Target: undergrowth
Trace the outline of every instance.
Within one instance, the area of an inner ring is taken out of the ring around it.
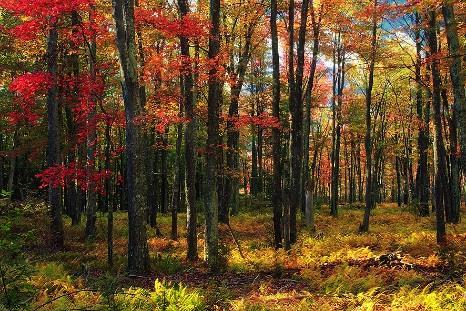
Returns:
[[[268,207],[259,201],[250,201],[244,212],[231,218],[232,233],[226,226],[219,226],[225,268],[221,275],[211,276],[202,261],[191,263],[186,261],[186,245],[183,213],[179,214],[179,238],[177,242],[169,239],[170,215],[158,216],[158,226],[163,236],[158,236],[154,230],[148,230],[148,243],[151,256],[152,274],[143,278],[130,278],[125,274],[127,238],[126,215],[122,212],[115,212],[114,245],[114,266],[110,268],[106,265],[105,215],[101,214],[97,221],[97,236],[94,243],[84,243],[83,235],[84,223],[73,227],[65,217],[66,251],[54,252],[48,249],[47,240],[48,228],[46,207],[40,202],[3,206],[0,213],[0,257],[1,277],[7,286],[0,285],[0,310],[202,310],[206,309],[261,310],[466,310],[465,272],[466,252],[466,227],[464,223],[448,227],[449,247],[441,250],[436,246],[432,217],[422,218],[392,205],[382,205],[375,209],[371,221],[371,231],[367,234],[359,234],[357,230],[363,211],[356,206],[341,209],[339,218],[328,217],[324,204],[315,217],[316,230],[311,232],[302,226],[297,243],[288,251],[274,249],[272,238],[272,216]],[[380,261],[381,256],[395,253],[400,263],[393,265]],[[203,257],[203,235],[199,234],[199,258]]]

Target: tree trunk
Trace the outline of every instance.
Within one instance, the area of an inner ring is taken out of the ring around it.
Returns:
[[[277,249],[282,247],[282,192],[281,181],[282,169],[280,160],[281,156],[280,138],[281,134],[279,128],[272,128],[272,146],[273,168],[273,185],[272,198],[273,212],[274,234],[274,246]],[[280,73],[277,24],[277,0],[271,0],[271,13],[270,17],[271,33],[273,78],[272,87],[273,96],[272,107],[273,117],[280,121]]]
[[[304,0],[301,9],[301,15],[297,46],[297,55],[296,76],[295,78],[294,65],[294,17],[295,7],[294,0],[290,0],[289,7],[289,60],[289,91],[290,89],[289,103],[291,115],[291,149],[290,166],[291,170],[290,187],[290,212],[289,216],[290,226],[290,243],[295,243],[297,238],[297,212],[302,206],[301,198],[302,166],[302,133],[303,109],[302,104],[303,100],[302,96],[303,92],[302,88],[303,84],[304,68],[304,54],[306,31],[309,2]]]
[[[86,217],[87,215],[85,230],[85,240],[91,240],[95,239],[96,231],[96,216],[97,202],[96,198],[95,185],[91,177],[95,169],[95,155],[97,142],[96,113],[97,98],[96,94],[91,94],[90,102],[91,108],[88,116],[87,125],[87,137],[86,141],[87,145],[87,162],[86,166],[87,176],[87,196]],[[95,85],[96,81],[96,39],[94,34],[91,39],[89,55],[90,63],[90,72],[91,80]],[[93,22],[95,12],[95,8],[92,6],[90,14],[90,21]]]
[[[160,194],[161,210],[160,208],[161,213],[166,214],[168,211],[169,198],[168,167],[167,155],[168,151],[168,134],[169,132],[168,127],[165,129],[165,133],[161,134],[162,150],[160,150],[161,156],[161,172],[160,176],[161,180],[161,187]]]
[[[53,167],[60,164],[60,152],[59,129],[59,118],[57,74],[58,38],[58,33],[56,23],[52,23],[48,36],[47,43],[47,72],[53,76],[53,85],[49,89],[47,93],[47,106],[48,128],[47,159],[47,167]],[[62,214],[62,204],[59,187],[53,187],[49,186],[49,196],[48,201],[51,211],[51,219],[52,247],[58,249],[62,249],[64,244],[64,236]]]
[[[452,84],[454,100],[454,110],[457,116],[457,128],[459,129],[461,150],[461,163],[463,172],[466,172],[466,103],[464,83],[464,68],[462,67],[461,50],[459,42],[457,24],[454,13],[453,5],[446,1],[442,6],[442,11],[445,24],[448,47],[450,59],[450,76]]]
[[[106,178],[105,183],[105,194],[104,199],[105,209],[107,212],[107,262],[110,267],[113,267],[113,211],[114,207],[113,203],[110,203],[110,196],[111,192],[110,183],[110,178]],[[106,143],[105,148],[105,169],[108,173],[110,170],[111,132],[111,121],[107,120],[105,131],[105,139]]]
[[[205,234],[205,256],[210,269],[215,272],[219,269],[218,246],[218,209],[217,180],[216,145],[219,139],[219,117],[220,83],[217,76],[218,71],[216,66],[216,60],[219,53],[220,45],[220,0],[210,0],[210,16],[211,26],[209,34],[209,47],[208,56],[209,60],[215,63],[209,70],[208,89],[208,117],[206,165],[205,202],[206,202],[205,211],[205,219],[206,223]]]
[[[113,0],[113,15],[116,27],[116,38],[122,75],[121,82],[125,107],[126,127],[126,150],[127,164],[126,178],[128,209],[128,231],[129,235],[128,242],[128,271],[132,274],[145,274],[149,269],[149,257],[144,216],[147,192],[145,187],[144,160],[145,147],[143,143],[143,136],[139,127],[134,120],[142,111],[139,95],[139,83],[137,75],[136,48],[135,39],[134,16],[134,0],[130,0],[126,2],[122,0]]]
[[[365,117],[366,123],[365,146],[366,156],[366,180],[365,209],[363,221],[359,229],[360,232],[368,232],[369,228],[369,219],[371,210],[373,207],[372,173],[372,154],[371,121],[372,90],[374,81],[374,73],[377,43],[377,0],[374,0],[372,29],[371,48],[368,83],[365,96],[366,108],[366,113]]]
[[[418,146],[419,160],[418,158],[417,193],[419,204],[419,214],[422,216],[429,216],[429,210],[428,201],[429,199],[429,183],[428,160],[429,130],[430,109],[429,104],[423,105],[423,91],[424,87],[421,75],[421,68],[422,58],[421,54],[422,50],[421,36],[420,31],[421,23],[419,13],[415,13],[415,20],[416,28],[415,32],[416,48],[416,65],[415,69],[416,77],[416,101],[417,115],[419,123]]]
[[[183,163],[182,150],[183,128],[183,124],[179,123],[177,126],[176,154],[175,173],[175,178],[173,188],[173,192],[171,212],[171,237],[173,240],[177,240],[178,234],[178,226],[177,224],[178,212],[181,208],[181,189],[184,182],[184,177],[182,171],[184,170]],[[183,116],[183,108],[184,100],[181,100],[179,104],[179,113],[178,115],[181,119]],[[184,95],[184,77],[181,77],[180,82],[181,92],[182,98]]]
[[[341,37],[341,33],[339,32],[334,43],[334,49],[333,96],[333,124],[334,128],[333,137],[332,166],[331,197],[331,210],[330,214],[335,217],[338,216],[339,184],[340,172],[340,163],[341,119],[342,100],[344,84],[344,70],[345,60],[344,49]],[[337,70],[335,70],[335,60],[336,62]]]
[[[307,86],[305,96],[305,105],[303,129],[303,158],[302,195],[304,195],[306,188],[309,188],[310,175],[309,155],[311,118],[312,94],[317,63],[317,57],[319,53],[319,39],[321,20],[321,14],[316,22],[315,11],[313,5],[313,0],[310,3],[311,19],[313,31],[313,41],[312,58]],[[302,198],[302,199],[305,204],[305,198]]]
[[[446,152],[443,139],[442,119],[441,110],[441,82],[440,77],[439,62],[437,58],[433,58],[431,63],[432,79],[432,102],[434,114],[433,113],[435,132],[437,155],[435,163],[436,168],[435,187],[435,195],[436,203],[435,205],[437,229],[437,243],[442,245],[446,242],[445,233],[446,233],[445,226],[445,196],[450,195],[445,192],[445,188],[447,185],[447,178],[446,174],[447,170],[446,163]],[[436,55],[438,49],[436,31],[437,26],[435,10],[428,12],[428,28],[426,32],[430,51],[430,55]]]
[[[195,105],[193,77],[191,63],[187,60],[190,56],[189,49],[189,42],[187,37],[180,37],[180,45],[181,55],[187,58],[184,65],[187,72],[183,77],[183,93],[184,105],[187,119],[189,120],[186,126],[185,133],[185,162],[186,176],[185,180],[187,192],[186,194],[187,200],[187,246],[188,244],[187,258],[192,261],[196,260],[198,256],[197,249],[197,219],[196,196],[196,116],[194,112]],[[189,13],[189,4],[187,0],[178,0],[178,4],[180,11],[180,16],[183,17]]]

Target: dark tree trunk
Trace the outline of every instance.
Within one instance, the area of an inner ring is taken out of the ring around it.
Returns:
[[[169,131],[167,126],[164,134],[161,134],[162,150],[160,150],[161,156],[161,172],[160,176],[161,180],[161,187],[160,194],[161,210],[160,208],[161,213],[166,214],[168,211],[169,200],[169,196],[168,169],[168,158],[167,160],[168,152],[168,135]]]
[[[185,153],[186,181],[187,199],[187,243],[188,245],[187,258],[192,261],[196,260],[198,256],[197,249],[197,219],[196,196],[196,116],[194,112],[195,105],[193,77],[191,64],[188,60],[185,64],[187,72],[183,77],[183,96],[186,115],[189,121],[186,126],[185,135]],[[187,37],[180,37],[180,43],[181,55],[189,59],[189,42]],[[189,4],[187,0],[178,0],[181,18],[189,13]]]
[[[81,214],[78,197],[79,195],[78,191],[79,191],[76,178],[74,178],[67,187],[66,191],[65,200],[67,206],[66,210],[71,219],[73,226],[80,224],[80,218]],[[68,162],[77,165],[77,156],[76,158],[77,150],[76,140],[77,128],[70,105],[65,105],[65,112],[67,124],[70,148],[68,155]],[[69,57],[69,76],[73,78],[77,83],[79,77],[79,55],[75,50]],[[79,84],[78,86],[78,82],[71,91],[72,104],[73,106],[77,104],[79,99]],[[75,27],[79,24],[78,14],[74,11],[71,15],[71,22],[74,27],[72,32],[76,33]],[[75,45],[72,49],[76,49]]]
[[[153,171],[153,175],[151,183],[147,186],[151,187],[150,192],[150,198],[153,198],[150,202],[149,209],[149,223],[151,228],[155,229],[157,235],[161,235],[157,226],[157,215],[159,207],[160,201],[159,191],[160,189],[160,167],[159,162],[160,154],[159,150],[151,151],[153,152],[151,165],[150,169]],[[152,138],[155,140],[155,137]]]
[[[444,127],[448,127],[449,131],[450,150],[450,154],[446,156],[447,166],[449,168],[448,179],[448,186],[447,190],[449,194],[448,199],[445,203],[445,215],[447,223],[458,223],[460,216],[460,177],[458,156],[458,141],[456,123],[457,125],[457,117],[454,108],[450,115],[444,117],[446,120]],[[441,92],[441,96],[444,108],[443,111],[445,115],[450,111],[446,89],[442,88]]]
[[[171,238],[176,241],[178,237],[178,226],[177,222],[178,216],[178,211],[181,210],[181,189],[184,182],[184,174],[181,172],[184,170],[183,163],[182,150],[183,128],[183,124],[179,123],[177,126],[176,154],[175,173],[173,188],[173,194],[171,208]],[[178,115],[181,119],[183,116],[183,108],[184,100],[182,99],[179,104],[179,111]],[[181,77],[180,82],[181,92],[183,98],[184,96],[184,77]]]
[[[282,171],[280,158],[281,154],[280,139],[281,134],[279,128],[272,128],[272,137],[273,175],[273,185],[272,198],[273,212],[274,234],[274,244],[275,248],[282,248],[282,194],[281,179]],[[277,0],[271,0],[271,8],[270,23],[271,27],[272,59],[273,75],[272,90],[273,94],[272,111],[274,117],[278,120],[280,120],[280,73],[277,24]]]
[[[333,124],[334,128],[333,135],[332,166],[332,170],[331,174],[332,178],[331,185],[331,203],[330,205],[331,209],[330,214],[335,217],[338,215],[339,185],[340,171],[341,123],[342,95],[343,97],[344,79],[345,53],[341,37],[341,33],[338,33],[337,37],[334,43],[334,61],[333,84]],[[337,70],[335,70],[335,61],[336,63]]]
[[[466,100],[464,84],[464,69],[462,65],[462,59],[460,43],[459,42],[457,24],[454,12],[453,5],[446,1],[442,6],[442,11],[445,24],[448,47],[450,59],[450,77],[452,84],[454,100],[454,110],[457,117],[456,125],[459,130],[461,150],[461,163],[463,172],[466,172]]]
[[[250,189],[252,195],[254,196],[258,194],[258,165],[257,146],[256,125],[251,125],[252,137],[252,144],[251,151],[252,155],[251,168]],[[255,107],[253,103],[252,108],[251,116],[254,116]]]
[[[209,268],[213,271],[217,271],[219,267],[218,248],[218,207],[217,184],[217,172],[216,145],[219,140],[219,119],[220,83],[217,76],[218,71],[216,66],[212,66],[209,70],[208,89],[208,117],[206,165],[205,202],[206,202],[205,211],[206,230],[205,234],[206,258]],[[210,29],[208,58],[213,62],[217,58],[220,48],[220,0],[210,0],[210,15],[211,27]]]
[[[311,177],[310,176],[309,154],[311,118],[312,94],[317,63],[317,59],[319,52],[319,39],[321,20],[322,14],[320,14],[317,21],[315,17],[315,11],[313,5],[313,1],[311,0],[310,5],[311,24],[313,29],[313,41],[312,58],[309,75],[305,96],[305,106],[303,128],[303,165],[302,188],[301,199],[303,203],[302,208],[305,211],[305,205],[304,190],[310,188],[309,182]],[[309,202],[313,202],[312,198]]]
[[[374,0],[374,7],[372,27],[371,50],[368,83],[365,96],[366,108],[365,120],[366,120],[365,148],[366,154],[366,180],[365,209],[363,221],[359,229],[360,232],[368,232],[369,228],[369,220],[371,209],[373,208],[372,165],[372,158],[371,115],[372,95],[372,91],[374,80],[374,73],[377,44],[377,0]]]
[[[429,183],[428,160],[429,130],[430,109],[429,104],[423,105],[423,90],[424,88],[421,73],[421,68],[422,58],[421,54],[422,50],[422,44],[420,31],[421,23],[419,13],[415,13],[415,20],[416,28],[415,32],[416,48],[416,65],[415,69],[416,79],[416,108],[419,125],[418,144],[418,151],[419,155],[418,162],[418,172],[416,180],[417,188],[417,195],[419,202],[419,214],[422,216],[429,216],[429,211],[428,201],[429,199]]]
[[[52,87],[49,88],[47,95],[48,138],[47,149],[47,166],[52,167],[60,164],[59,120],[58,89],[57,83],[58,83],[56,76],[57,74],[58,37],[57,25],[53,23],[49,31],[47,42],[47,72],[52,75],[54,81]],[[51,211],[51,219],[52,247],[58,249],[62,249],[64,244],[64,236],[62,214],[62,203],[60,193],[60,188],[49,186],[49,196],[48,201]]]
[[[94,172],[96,163],[95,162],[95,156],[97,141],[96,112],[97,98],[96,94],[91,94],[91,102],[90,100],[91,109],[88,116],[88,127],[86,143],[87,143],[87,163],[86,167],[87,175],[87,202],[85,234],[85,240],[94,240],[96,233],[96,216],[97,202],[96,198],[95,185],[91,177]],[[91,40],[89,54],[90,62],[90,72],[91,80],[95,85],[96,81],[96,38],[94,33]],[[94,18],[96,8],[92,7],[90,13],[90,17],[91,23]]]
[[[134,0],[130,0],[126,2],[119,0],[113,0],[113,15],[116,27],[116,38],[122,75],[121,82],[125,107],[126,125],[126,150],[127,164],[126,178],[128,209],[128,226],[129,230],[128,247],[128,271],[133,274],[145,274],[149,269],[149,257],[144,216],[145,212],[146,197],[147,191],[144,171],[145,165],[144,157],[145,147],[143,143],[143,136],[139,127],[134,120],[142,111],[139,95],[139,84],[137,74],[136,49],[135,39],[134,16]]]
[[[436,162],[435,191],[435,204],[437,235],[437,241],[441,246],[446,242],[445,233],[446,233],[445,224],[445,201],[448,195],[445,190],[448,181],[446,174],[447,170],[446,161],[446,152],[444,144],[442,124],[441,101],[441,85],[439,65],[439,60],[434,57],[431,64],[432,78],[432,94],[433,116],[435,129],[437,156]],[[435,11],[430,11],[428,14],[428,28],[426,32],[430,51],[430,55],[436,55],[438,48],[436,32],[437,24]]]
[[[110,267],[113,267],[113,213],[114,207],[113,203],[110,203],[111,188],[110,185],[110,178],[105,179],[105,193],[104,200],[105,209],[107,212],[107,262]],[[111,132],[111,121],[107,120],[105,131],[105,169],[108,173],[110,170]]]
[[[302,96],[303,92],[304,60],[304,54],[306,31],[309,2],[304,0],[301,9],[300,25],[298,34],[297,53],[296,76],[294,69],[294,19],[295,7],[294,0],[289,1],[289,42],[288,61],[289,71],[288,75],[290,95],[289,103],[291,115],[291,135],[290,180],[290,202],[289,225],[290,243],[295,243],[297,238],[297,212],[302,205],[301,199],[302,197],[301,192],[302,188],[301,184],[302,180],[302,143],[303,100]]]

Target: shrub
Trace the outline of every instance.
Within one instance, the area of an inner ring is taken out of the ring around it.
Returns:
[[[456,284],[447,284],[435,289],[430,286],[426,286],[424,289],[416,288],[403,287],[399,292],[395,294],[390,307],[394,310],[418,310],[441,311],[443,310],[458,311],[466,310],[466,289],[460,285]]]
[[[186,311],[203,310],[204,308],[203,298],[197,291],[188,291],[188,289],[180,284],[173,285],[170,283],[162,282],[157,279],[155,282],[153,291],[140,288],[130,288],[123,292],[115,295],[115,300],[117,308],[124,310],[131,310],[150,311],[155,310],[178,311]]]
[[[180,259],[177,259],[179,258],[168,255],[160,255],[156,260],[154,264],[154,270],[161,273],[168,274],[172,274],[183,271],[183,265]]]
[[[34,288],[27,282],[33,271],[33,268],[24,256],[22,251],[26,240],[32,237],[32,231],[20,233],[13,231],[13,224],[19,223],[24,214],[18,209],[7,209],[5,214],[0,213],[0,280],[1,287],[0,300],[0,311],[3,307],[8,310],[22,310],[26,307],[27,303],[33,296],[35,292]]]

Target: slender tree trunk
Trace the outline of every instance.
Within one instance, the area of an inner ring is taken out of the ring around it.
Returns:
[[[443,17],[445,24],[448,47],[450,59],[450,76],[452,84],[454,100],[454,110],[457,117],[456,125],[459,131],[461,150],[461,163],[463,172],[466,172],[466,103],[464,73],[464,69],[462,65],[461,50],[458,35],[457,22],[455,17],[454,10],[452,3],[447,0],[442,6]]]
[[[219,139],[219,117],[220,83],[217,76],[218,71],[216,66],[212,66],[209,70],[208,91],[208,115],[206,171],[205,198],[206,205],[205,208],[205,219],[206,223],[205,234],[205,256],[210,269],[213,271],[217,271],[219,267],[218,248],[218,209],[217,180],[216,145]],[[220,45],[220,0],[210,0],[210,15],[211,27],[210,29],[208,59],[215,64],[219,53]]]
[[[315,73],[317,65],[317,59],[319,52],[319,39],[321,20],[321,13],[317,21],[315,17],[315,11],[313,5],[313,0],[310,0],[310,12],[313,31],[313,41],[312,58],[307,86],[305,96],[305,106],[303,128],[303,158],[302,195],[304,195],[306,188],[309,188],[310,174],[309,156],[311,116],[312,94],[314,83]],[[309,202],[313,202],[312,196]],[[306,202],[305,198],[302,198],[303,202]]]
[[[134,120],[142,111],[139,95],[139,83],[137,75],[136,47],[135,40],[134,15],[134,0],[130,0],[126,2],[122,0],[113,0],[113,15],[116,27],[116,38],[122,75],[121,82],[125,107],[126,125],[126,150],[127,164],[126,180],[128,203],[128,226],[129,230],[128,247],[128,271],[133,274],[145,274],[149,269],[149,257],[144,216],[145,212],[146,196],[147,192],[145,182],[144,165],[145,147],[143,143],[143,136],[139,127]]]
[[[272,143],[273,171],[273,185],[272,198],[273,212],[274,234],[274,246],[277,249],[282,247],[282,191],[281,180],[282,170],[280,158],[281,158],[281,153],[280,138],[281,134],[279,128],[272,128]],[[272,55],[273,78],[272,87],[273,96],[272,107],[273,116],[279,121],[280,119],[280,70],[279,59],[278,42],[277,19],[277,0],[271,0],[271,12],[270,19],[271,33]]]
[[[365,209],[363,221],[359,229],[362,232],[368,232],[369,228],[369,220],[371,209],[373,208],[372,171],[372,153],[371,120],[372,91],[374,80],[374,71],[376,58],[377,44],[377,0],[374,0],[372,29],[371,48],[368,83],[366,91],[366,113],[365,117],[366,121],[365,147],[366,155],[366,180]]]
[[[289,103],[291,115],[291,149],[290,166],[291,170],[290,189],[290,212],[289,216],[290,226],[290,243],[295,243],[297,238],[297,212],[302,206],[301,198],[302,166],[302,133],[303,109],[302,104],[303,100],[302,96],[303,92],[302,88],[303,84],[304,68],[304,54],[307,20],[309,1],[304,1],[301,8],[301,14],[300,25],[298,34],[297,53],[296,78],[294,68],[294,18],[295,7],[294,0],[290,0],[289,5],[289,67],[289,80],[290,98]]]
[[[251,151],[252,156],[251,165],[251,176],[250,181],[251,195],[256,196],[258,193],[258,166],[257,145],[256,127],[253,123],[253,125],[251,125],[252,136]],[[255,106],[253,103],[252,108],[251,116],[254,116],[255,112]]]
[[[445,139],[450,141],[450,154],[446,156],[447,166],[449,169],[447,176],[448,180],[447,191],[450,194],[446,196],[445,205],[445,215],[447,223],[458,223],[460,215],[460,178],[458,152],[458,141],[456,123],[457,125],[457,118],[455,110],[453,109],[450,115],[445,115],[443,119],[447,120],[443,127],[448,127],[450,136]],[[449,110],[448,96],[445,88],[441,88],[441,96],[444,108],[443,110],[444,114],[448,114]]]
[[[85,240],[94,240],[96,233],[96,216],[97,202],[96,198],[95,185],[91,177],[94,172],[96,163],[95,162],[95,155],[97,142],[96,113],[97,98],[96,94],[92,94],[89,103],[91,105],[87,123],[87,137],[86,141],[87,145],[87,162],[86,166],[87,176],[87,202],[85,234]],[[91,39],[89,55],[90,53],[90,74],[92,83],[96,84],[96,38],[94,34]],[[93,22],[95,13],[95,8],[91,6],[90,15],[91,24]]]
[[[227,174],[225,182],[224,203],[224,208],[219,217],[220,221],[227,223],[229,222],[229,212],[238,210],[239,199],[238,195],[239,187],[239,176],[238,172],[239,168],[239,152],[238,148],[240,131],[235,126],[233,121],[239,117],[239,111],[238,107],[239,99],[250,57],[251,42],[253,31],[253,24],[250,24],[246,33],[245,43],[239,59],[237,69],[231,68],[232,75],[235,79],[235,83],[231,89],[230,104],[228,114],[229,118],[227,124],[227,153],[226,157],[227,167]],[[234,67],[233,63],[230,67]]]
[[[104,198],[105,210],[107,210],[107,262],[110,267],[113,267],[113,213],[114,205],[110,201],[111,188],[110,185],[110,178],[105,179],[105,194]],[[106,143],[105,148],[105,171],[109,173],[110,169],[111,133],[111,121],[107,120],[105,131],[105,139]]]
[[[437,237],[437,241],[441,246],[446,242],[445,233],[445,196],[450,195],[445,192],[445,188],[447,185],[447,178],[446,174],[447,170],[446,161],[446,152],[443,139],[442,119],[441,110],[441,85],[439,65],[439,60],[434,57],[431,64],[432,78],[432,103],[434,112],[433,116],[434,120],[437,156],[435,164],[436,168],[435,187],[436,207]],[[438,48],[436,32],[437,24],[435,11],[428,11],[428,22],[427,37],[430,50],[430,55],[436,55]]]
[[[190,56],[189,49],[189,42],[187,37],[180,37],[180,43],[181,55],[187,58],[184,64],[187,71],[183,78],[183,86],[184,104],[186,115],[189,121],[186,126],[185,135],[185,162],[186,174],[185,185],[187,190],[186,194],[187,200],[187,243],[188,245],[187,258],[192,261],[196,260],[198,256],[197,247],[197,219],[196,196],[196,116],[194,112],[195,105],[193,77],[191,63],[187,60]],[[189,4],[187,0],[178,0],[181,18],[189,13]]]
[[[184,169],[183,165],[182,148],[183,128],[183,124],[179,123],[177,126],[176,154],[176,159],[175,178],[173,188],[173,193],[171,213],[171,237],[173,240],[177,240],[178,234],[178,226],[177,224],[178,212],[181,208],[181,189],[184,182],[182,171]],[[184,102],[182,99],[179,104],[179,117],[182,118],[183,116],[183,107]],[[184,76],[180,79],[181,93],[184,97]]]
[[[161,213],[166,214],[168,211],[169,200],[169,196],[168,169],[168,158],[167,160],[168,152],[168,137],[169,131],[168,126],[165,130],[165,133],[161,134],[161,138],[163,149],[160,151],[161,155],[161,176],[160,174],[161,182],[160,200],[161,204]]]
[[[152,186],[151,196],[152,200],[149,207],[149,223],[151,228],[155,229],[156,235],[160,236],[161,234],[157,225],[157,215],[161,201],[160,200],[159,189],[160,191],[160,164],[159,166],[160,150],[151,151],[155,154],[152,155],[153,161],[149,164],[151,164],[151,170],[153,170],[153,178],[151,184],[147,186]],[[156,140],[155,136],[153,139]]]
[[[7,184],[7,191],[9,192],[13,192],[14,184],[15,172],[18,170],[16,169],[18,157],[15,155],[10,157],[10,161],[8,177]],[[15,130],[13,134],[13,142],[12,147],[13,151],[18,145],[19,143],[19,126],[16,126]]]
[[[344,49],[340,33],[339,32],[335,41],[335,45],[336,59],[334,56],[334,62],[336,61],[337,68],[336,72],[334,63],[334,85],[333,108],[334,141],[332,153],[332,163],[331,200],[331,215],[335,217],[338,216],[339,185],[340,171],[341,125],[341,118],[342,100],[344,84],[344,70],[345,60]]]
[[[428,161],[429,129],[429,104],[423,105],[423,90],[424,88],[422,80],[421,71],[422,55],[421,57],[422,47],[421,35],[420,32],[421,22],[419,13],[415,13],[415,20],[416,28],[415,32],[416,46],[416,65],[415,69],[416,77],[416,101],[417,115],[419,123],[418,145],[419,161],[418,159],[417,194],[419,202],[419,214],[422,216],[429,216],[429,211],[428,201],[429,199],[429,184]],[[423,117],[427,113],[427,118]]]
[[[59,114],[57,77],[58,33],[56,23],[52,23],[49,32],[47,42],[47,72],[52,75],[54,83],[49,89],[47,95],[48,136],[47,151],[47,166],[52,167],[60,164],[60,152],[59,129]],[[64,236],[62,214],[62,203],[60,195],[60,188],[49,186],[49,196],[48,201],[51,211],[51,219],[52,247],[58,249],[62,249],[64,244]]]

